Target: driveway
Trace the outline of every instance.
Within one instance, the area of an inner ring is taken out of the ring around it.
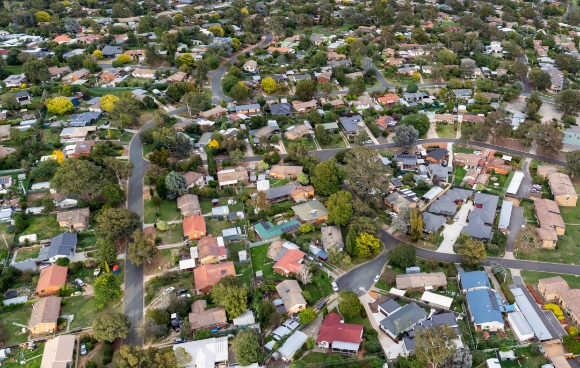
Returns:
[[[384,331],[380,329],[379,324],[386,317],[380,313],[372,313],[368,303],[375,301],[366,293],[359,298],[364,307],[372,327],[378,332],[378,338],[380,343],[389,360],[405,354],[402,346],[402,342],[398,344],[393,341]]]
[[[444,253],[454,254],[453,247],[457,239],[460,235],[463,227],[467,225],[467,217],[469,213],[474,207],[472,201],[468,201],[462,205],[461,209],[457,212],[456,216],[460,219],[450,225],[445,223],[444,228],[442,234],[444,239],[440,246],[437,250],[437,252]]]
[[[507,239],[506,252],[513,252],[515,240],[519,231],[521,230],[522,226],[526,224],[527,220],[523,215],[523,211],[524,211],[523,207],[517,206],[513,206],[512,211],[509,227],[509,234],[507,235]]]
[[[522,198],[529,198],[532,188],[533,180],[530,173],[529,169],[529,165],[532,160],[527,157],[522,167],[522,171],[524,172],[524,177],[516,194],[517,197]]]
[[[377,145],[381,143],[374,137],[374,136],[370,130],[366,125],[364,121],[358,123],[359,127],[362,127],[366,132],[369,137],[369,139],[373,141],[373,144]]]

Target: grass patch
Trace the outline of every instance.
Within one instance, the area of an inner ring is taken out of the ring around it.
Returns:
[[[324,366],[325,360],[326,362],[326,357],[327,357],[325,353],[317,352],[313,352],[300,359],[300,361],[301,361],[308,364],[312,364],[312,366],[320,365]]]
[[[90,327],[94,319],[98,318],[102,315],[111,313],[115,311],[122,313],[123,305],[122,301],[118,300],[118,301],[111,302],[102,309],[97,311],[97,303],[95,297],[78,296],[74,297],[66,298],[66,304],[62,309],[62,314],[73,314],[74,318],[70,325],[70,328],[83,327]]]
[[[467,171],[464,167],[460,166],[456,166],[455,172],[454,183],[455,185],[460,186],[465,176]]]
[[[78,234],[78,240],[77,247],[80,248],[85,248],[92,247],[96,244],[97,236],[92,233],[85,233],[81,234]]]
[[[368,331],[372,330],[372,326],[368,318],[364,318],[360,315],[362,314],[357,314],[357,315],[351,318],[347,318],[349,317],[343,315],[344,319],[344,323],[349,323],[353,324],[364,325],[365,329]],[[360,307],[363,308],[365,307]],[[365,309],[360,309],[363,310]]]
[[[123,93],[127,91],[131,91],[137,88],[119,87],[113,87],[111,88],[90,88],[89,90],[92,92],[91,95],[96,95],[100,96],[109,95],[114,95],[120,98],[121,98]]]
[[[501,367],[504,368],[539,368],[543,365],[548,363],[548,360],[541,355],[537,356],[532,355],[530,346],[515,349],[515,355],[518,356],[525,355],[527,359],[518,361],[501,361]]]
[[[455,138],[456,136],[454,125],[441,124],[437,124],[436,127],[436,131],[439,137],[442,138]]]
[[[316,145],[312,139],[302,138],[303,139],[299,139],[292,141],[287,139],[283,139],[283,143],[285,147],[287,147],[292,143],[300,142],[306,145],[307,146],[309,151],[313,151],[317,150],[317,149]]]
[[[32,305],[28,305],[12,310],[12,311],[0,313],[0,318],[4,325],[7,338],[3,342],[3,346],[10,346],[22,343],[28,341],[28,331],[22,334],[22,326],[14,325],[13,322],[23,325],[27,325],[32,312]]]
[[[539,279],[547,278],[557,276],[561,276],[568,284],[571,289],[580,289],[580,277],[576,275],[557,274],[545,272],[536,271],[522,270],[521,273],[523,280],[526,285],[537,285]]]
[[[158,215],[161,220],[166,221],[175,221],[181,219],[181,214],[179,210],[175,201],[163,200],[160,206],[156,207],[152,201],[149,199],[144,202],[144,222],[149,224],[157,222]]]
[[[525,201],[521,201],[520,203],[520,207],[523,207],[523,215],[528,221],[529,222],[537,222],[537,220],[534,213],[534,207],[533,203]]]
[[[251,281],[252,276],[251,273],[251,269],[250,264],[242,264],[244,265],[235,266],[236,274],[238,278],[241,283],[247,285],[249,288]]]
[[[222,236],[222,230],[238,226],[243,226],[243,222],[239,222],[233,223],[227,220],[206,220],[206,227],[208,234],[210,234],[214,236]]]
[[[238,252],[246,249],[245,243],[243,242],[234,242],[227,245],[227,248],[229,252],[229,259],[234,262],[239,262],[239,257]]]
[[[176,224],[173,224],[171,230],[163,231],[156,230],[156,236],[159,236],[162,240],[164,244],[169,244],[178,243],[183,241],[183,225],[180,223]]]
[[[454,145],[453,149],[454,153],[460,153],[473,154],[475,150],[476,149],[468,147],[462,146]]]
[[[23,65],[8,65],[3,68],[5,69],[12,74],[23,74]]]
[[[271,179],[270,183],[270,187],[272,188],[275,187],[279,187],[287,184],[291,182],[292,182],[292,180],[280,179]]]
[[[268,276],[273,275],[273,269],[274,261],[268,258],[267,257],[267,253],[270,243],[262,245],[250,249],[251,260],[254,273],[261,270],[264,277]]]
[[[134,133],[126,132],[124,132],[121,136],[120,140],[123,142],[130,142],[132,138],[134,135]]]
[[[17,263],[19,261],[23,261],[30,258],[34,259],[38,258],[39,252],[42,247],[38,246],[40,247],[26,248],[18,249],[16,259]]]
[[[152,152],[154,150],[154,146],[153,144],[149,144],[147,145],[143,145],[143,157],[146,158],[150,152]]]
[[[42,129],[41,132],[41,142],[44,143],[53,143],[60,142],[60,134],[59,132],[52,129]]]
[[[346,148],[346,144],[344,140],[340,134],[333,134],[333,138],[332,143],[323,145],[318,141],[322,149],[331,149]]]
[[[52,238],[56,236],[62,232],[58,223],[56,220],[56,215],[48,215],[44,216],[33,216],[28,219],[28,225],[23,232],[18,235],[37,234],[39,240],[48,239]]]
[[[171,286],[175,287],[176,290],[181,288],[185,288],[192,289],[194,284],[193,272],[184,272],[182,273],[176,273],[177,277],[173,278],[168,276],[158,276],[154,277],[148,281],[145,285],[144,289],[145,295],[145,305],[148,306],[155,296],[161,295],[162,291]]]
[[[28,368],[40,368],[42,360],[42,356],[45,348],[45,343],[36,343],[37,349],[30,351],[26,348],[16,349],[12,349],[12,356],[18,357],[19,362],[21,358],[25,363],[14,362],[9,359],[2,362],[2,366],[6,368],[19,368],[25,366]]]

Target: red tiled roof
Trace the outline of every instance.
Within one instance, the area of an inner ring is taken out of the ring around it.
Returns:
[[[328,342],[332,344],[337,341],[352,343],[360,343],[364,326],[355,324],[341,323],[342,317],[335,313],[329,313],[324,320],[320,328],[317,342]]]
[[[206,227],[205,220],[203,216],[191,216],[184,219],[182,226],[183,224],[183,232],[184,236],[186,236],[195,232],[201,232],[205,233],[206,231]]]
[[[38,292],[52,286],[57,286],[59,287],[65,284],[67,279],[67,274],[68,268],[63,266],[59,266],[55,264],[42,270],[39,279],[36,290]]]
[[[285,270],[290,273],[297,273],[302,264],[298,262],[304,258],[305,253],[297,249],[290,249],[275,263],[274,268],[281,268]]]
[[[377,98],[377,101],[380,103],[388,103],[395,102],[399,101],[399,97],[397,95],[393,94],[387,94],[383,96]]]
[[[202,290],[208,287],[212,287],[223,278],[229,275],[235,276],[236,274],[233,262],[228,262],[224,263],[212,264],[207,264],[197,268],[194,270],[194,274],[195,286],[196,290]]]

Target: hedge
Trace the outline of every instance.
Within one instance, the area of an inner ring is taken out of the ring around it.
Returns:
[[[580,341],[576,340],[574,337],[568,336],[564,336],[563,341],[563,343],[566,348],[570,353],[575,354],[580,354]]]
[[[512,292],[509,288],[507,284],[504,282],[503,282],[499,285],[501,285],[501,288],[507,300],[510,304],[514,304],[515,302],[515,298]]]
[[[555,316],[559,317],[564,315],[564,314],[560,307],[557,305],[553,303],[549,303],[542,306],[547,310],[552,310],[555,315]]]

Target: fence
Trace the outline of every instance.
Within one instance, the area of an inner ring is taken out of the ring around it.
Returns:
[[[271,243],[274,241],[282,240],[281,239],[280,237],[277,237],[258,242],[248,244],[250,249],[258,246]]]
[[[237,266],[248,264],[252,263],[251,262],[251,259],[247,259],[243,261],[234,262],[234,265]]]
[[[444,308],[436,306],[432,304],[425,303],[421,301],[411,298],[394,294],[389,293],[387,292],[388,296],[396,300],[399,298],[407,302],[413,302],[422,307],[423,307],[436,310],[437,312],[441,312],[441,311],[457,313],[457,314],[462,316],[463,317],[467,317],[467,314]]]

